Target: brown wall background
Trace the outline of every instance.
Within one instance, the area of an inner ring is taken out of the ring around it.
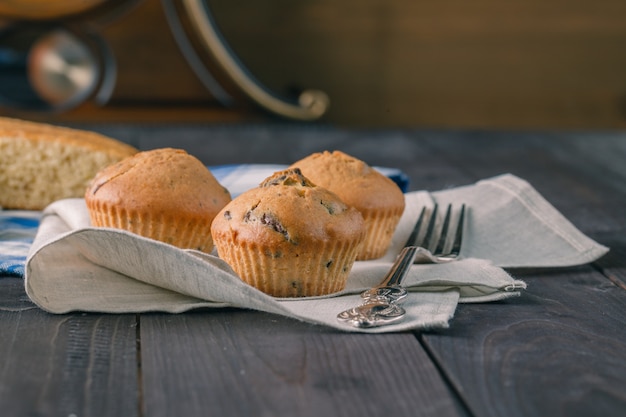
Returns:
[[[284,95],[297,88],[318,88],[330,95],[331,107],[323,121],[348,126],[379,126],[551,129],[617,129],[626,128],[626,0],[476,0],[472,1],[456,0],[210,0],[220,28],[245,65],[268,88]],[[65,114],[42,116],[59,120],[115,119],[227,121],[257,119],[262,113],[244,106],[226,110],[219,106],[190,70],[172,37],[159,0],[143,0],[126,15],[99,30],[114,49],[118,62],[118,77],[113,97],[104,109],[89,103]]]

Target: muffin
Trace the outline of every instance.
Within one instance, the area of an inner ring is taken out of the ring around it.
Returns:
[[[263,181],[259,186],[241,194],[224,207],[214,220],[211,229],[218,255],[229,264],[242,280],[268,294],[277,297],[300,297],[330,294],[343,289],[365,235],[364,220],[359,212],[343,203],[335,194],[324,188],[316,186],[297,169],[278,171]]]
[[[363,216],[367,231],[364,243],[356,260],[366,260],[380,258],[385,254],[391,242],[392,237],[405,208],[405,200],[404,195],[396,183],[364,162],[340,151],[329,152],[325,151],[321,153],[316,153],[294,163],[291,167],[300,169],[303,175],[319,186],[324,187],[335,193],[346,204],[359,210]]]
[[[166,148],[138,153],[102,170],[96,175],[85,193],[85,200],[93,226],[119,228],[149,238],[167,243],[185,249],[194,249],[209,253],[214,249],[210,229],[211,222],[217,213],[232,199],[227,189],[221,186],[206,166],[197,159],[183,150]]]

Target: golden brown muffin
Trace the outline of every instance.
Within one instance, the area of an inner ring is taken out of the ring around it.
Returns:
[[[82,197],[86,188],[98,171],[138,152],[135,148],[114,139],[92,132],[9,118],[0,117],[0,208],[13,209],[40,210],[54,201],[65,198]]]
[[[93,226],[123,229],[153,239],[168,243],[184,249],[188,248],[210,253],[213,248],[210,227],[213,218],[231,199],[229,191],[221,186],[206,166],[183,150],[168,148],[164,148],[139,153],[99,172],[93,180],[85,194],[85,199]]]
[[[276,172],[261,183],[259,187],[249,190],[235,198],[216,216],[211,229],[218,253],[245,282],[268,294],[278,297],[299,297],[329,294],[343,289],[365,234],[364,222],[360,213],[342,202],[336,195],[324,188],[315,186],[296,169]]]
[[[375,259],[383,256],[391,243],[391,239],[402,215],[405,207],[405,197],[399,187],[390,179],[364,162],[340,151],[329,152],[325,151],[321,153],[315,153],[294,163],[291,167],[301,168],[302,174],[319,186],[324,187],[335,193],[342,201],[360,211],[365,221],[367,232],[365,241],[359,254],[357,260]]]

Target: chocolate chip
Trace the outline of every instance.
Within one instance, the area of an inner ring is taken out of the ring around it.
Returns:
[[[329,203],[322,201],[320,201],[321,205],[325,207],[329,214],[334,214],[334,210],[333,206]]]
[[[259,220],[261,223],[270,227],[275,231],[279,233],[283,234],[286,240],[290,240],[288,231],[284,227],[277,218],[268,213],[263,213]]]

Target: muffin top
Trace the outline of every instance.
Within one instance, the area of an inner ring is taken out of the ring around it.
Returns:
[[[296,246],[301,250],[314,250],[316,243],[337,240],[362,240],[366,232],[362,216],[356,209],[349,207],[330,191],[313,183],[304,176],[299,169],[288,169],[275,173],[266,179],[256,188],[244,192],[228,204],[216,217],[212,225],[215,240],[217,234],[228,234],[236,241],[258,243],[262,247],[286,246]]]
[[[232,199],[227,189],[220,185],[208,168],[200,161],[183,150],[170,148],[162,148],[154,150],[141,152],[103,169],[93,179],[85,194],[85,199],[114,205],[119,209],[149,211],[154,215],[175,213],[182,214],[199,214],[213,216]]]
[[[312,154],[292,164],[291,168],[299,168],[304,175],[317,185],[328,189],[336,194],[348,205],[363,211],[376,210],[392,206],[403,210],[405,203],[404,195],[396,183],[366,163],[341,151],[326,151]]]

